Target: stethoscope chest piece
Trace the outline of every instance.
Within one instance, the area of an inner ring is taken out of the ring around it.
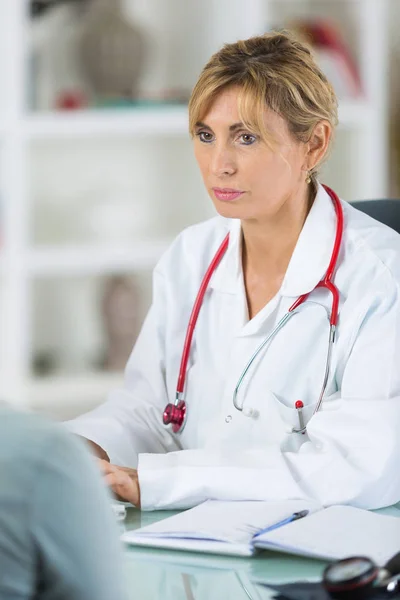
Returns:
[[[398,585],[399,575],[395,576],[385,567],[380,569],[374,561],[367,557],[361,556],[355,556],[349,558],[343,559],[331,564],[324,570],[323,577],[323,585],[330,597],[340,600],[362,600],[368,598],[372,598],[378,593],[383,592],[389,597],[393,594],[397,595],[399,590]]]
[[[185,400],[181,400],[175,404],[169,403],[165,408],[163,415],[163,424],[167,426],[167,425],[171,425],[174,433],[182,432],[185,424],[187,412]]]
[[[379,570],[373,561],[366,557],[359,556],[340,560],[328,566],[323,573],[323,583],[326,590],[332,598],[336,598],[340,600],[354,600],[367,598],[372,595],[374,583],[378,575]]]

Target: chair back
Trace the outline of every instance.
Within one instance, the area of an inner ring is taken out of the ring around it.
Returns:
[[[368,200],[352,202],[352,206],[395,230],[396,232],[400,233],[400,200],[394,199],[380,199],[378,200]]]

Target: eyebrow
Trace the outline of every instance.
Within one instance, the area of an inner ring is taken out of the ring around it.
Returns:
[[[229,130],[233,132],[244,127],[244,125],[242,122],[238,122],[233,124],[229,127]],[[195,127],[201,127],[209,129],[211,129],[208,125],[203,122],[199,121],[200,122],[196,122]]]

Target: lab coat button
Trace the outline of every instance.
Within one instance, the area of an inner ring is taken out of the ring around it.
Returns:
[[[231,415],[227,415],[225,418],[225,422],[228,423],[230,423],[232,419],[232,416]]]

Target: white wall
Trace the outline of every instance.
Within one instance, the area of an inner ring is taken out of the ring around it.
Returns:
[[[400,24],[400,4],[399,0],[390,0],[390,27],[389,36],[391,52],[390,76],[389,81],[390,88],[389,92],[390,102],[390,113],[392,124],[390,133],[393,145],[396,138],[396,148],[392,147],[391,158],[391,171],[390,192],[393,197],[400,198],[400,34],[399,30]]]

